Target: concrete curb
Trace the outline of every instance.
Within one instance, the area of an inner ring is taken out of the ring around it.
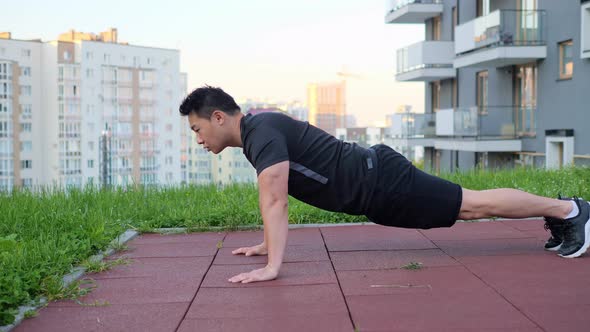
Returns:
[[[94,255],[88,259],[92,262],[97,262],[115,253],[113,246],[121,245],[136,237],[139,233],[132,230],[127,230],[112,241],[109,246],[109,249],[104,252]],[[46,298],[41,298],[38,303],[31,303],[28,305],[19,306],[19,311],[15,318],[15,320],[11,325],[0,326],[0,332],[9,332],[21,323],[24,319],[24,315],[27,311],[36,310],[44,306],[47,302]],[[81,267],[75,267],[71,272],[62,278],[62,282],[65,288],[85,274],[85,268]]]
[[[289,229],[311,228],[324,227],[358,226],[369,225],[378,225],[372,222],[360,222],[358,223],[321,223],[299,224],[289,224]],[[539,220],[539,217],[533,217],[531,218],[500,218],[494,219],[486,218],[488,219],[465,220],[457,220],[457,223],[491,222],[498,221],[525,220]],[[189,233],[191,228],[181,227],[175,228],[161,228],[153,229],[153,232],[166,235],[171,234],[184,234]],[[230,231],[249,231],[262,230],[264,225],[249,225],[247,226],[238,226],[237,229]],[[217,227],[211,227],[203,228],[203,231],[218,232],[227,232],[227,228],[215,226]]]

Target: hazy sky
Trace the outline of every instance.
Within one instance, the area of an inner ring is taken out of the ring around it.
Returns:
[[[397,49],[424,39],[423,25],[384,25],[386,3],[382,0],[301,0],[291,1],[273,0],[111,1],[21,0],[4,2],[0,19],[0,31],[10,31],[16,39],[41,38],[45,41],[55,40],[59,34],[72,28],[80,31],[97,33],[112,27],[118,28],[119,40],[138,45],[181,49],[181,70],[188,73],[189,90],[205,83],[222,87],[236,98],[269,98],[286,101],[297,99],[305,102],[306,83],[337,80],[336,73],[344,67],[350,72],[362,75],[363,79],[353,78],[347,79],[347,112],[356,115],[359,125],[371,125],[376,121],[383,121],[386,114],[393,112],[400,104],[411,104],[417,112],[424,108],[424,83],[395,83],[395,54]]]

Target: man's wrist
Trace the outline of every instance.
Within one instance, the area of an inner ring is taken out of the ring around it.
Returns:
[[[279,266],[273,265],[272,266],[269,262],[269,264],[267,264],[266,268],[271,271],[277,274],[278,274],[278,273],[280,269],[280,264]]]

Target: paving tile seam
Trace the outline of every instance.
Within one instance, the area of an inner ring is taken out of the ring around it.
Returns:
[[[443,265],[429,266],[425,266],[417,270],[405,269],[401,267],[395,268],[384,268],[366,269],[368,268],[360,269],[339,269],[335,271],[337,272],[361,272],[365,271],[369,272],[378,271],[397,271],[404,270],[412,272],[417,272],[429,269],[441,269],[445,268],[462,266],[464,266],[459,263],[460,264],[450,265]]]
[[[535,239],[538,237],[530,235],[525,234],[524,233],[522,237],[495,237],[491,238],[475,239],[471,239],[472,241],[476,240],[477,241],[481,241],[502,240],[516,240],[531,239]],[[434,241],[441,242],[439,241],[452,242],[464,242],[467,240],[463,239],[436,239],[430,241],[436,242]]]
[[[358,252],[364,252],[368,251],[373,252],[380,252],[378,251],[384,252],[393,251],[397,252],[406,251],[416,251],[437,250],[443,250],[437,246],[430,248],[403,249],[386,249],[388,250],[380,249],[367,249],[347,250],[328,250],[328,253],[332,252],[333,253],[339,253]]]
[[[326,262],[330,260],[328,259],[319,259],[317,260],[304,260],[288,261],[284,261],[283,264],[296,263],[309,263],[322,262]],[[216,263],[212,265],[219,266],[229,266],[246,265],[261,264],[265,264],[263,263]]]
[[[248,285],[244,287],[236,286],[203,286],[200,288],[207,289],[234,289],[232,288],[238,289],[243,288],[241,289],[248,288],[271,288],[294,287],[308,286],[331,285],[336,285],[336,282],[317,282],[313,283],[292,284],[278,285],[265,285],[263,284],[258,287],[257,283],[253,283],[243,284],[244,285]]]
[[[447,255],[456,261],[462,266],[470,273],[499,296],[529,321],[542,331],[547,331],[518,307],[510,301],[498,290],[486,281],[479,275],[473,271],[466,265],[464,264],[455,257],[446,252]]]
[[[542,331],[546,331],[535,321],[525,313],[518,307],[506,298],[506,297],[490,284],[487,282],[479,275],[473,271],[466,265],[462,263],[459,259],[441,248],[444,253],[454,260],[464,268],[475,277],[497,294],[514,308],[518,312],[522,315],[529,321]]]
[[[355,331],[357,330],[349,305],[343,290],[336,270],[329,250],[326,242],[321,228],[318,228],[321,237],[323,242],[329,259],[336,279],[338,287],[346,308],[349,318],[350,322],[352,326]]]
[[[196,258],[211,257],[214,255],[200,255],[194,256],[195,255],[191,256],[135,256],[131,257],[127,256],[122,256],[118,258],[140,259],[148,259],[163,258],[161,259],[167,258],[165,259],[172,258]]]
[[[182,317],[179,321],[174,331],[177,332],[180,328],[190,309],[207,275],[207,274],[210,270],[216,257],[220,250],[220,248],[216,248],[216,251],[210,263],[202,277],[197,288]],[[224,243],[223,242],[227,236],[227,233],[224,233],[222,240],[221,238],[221,243]]]

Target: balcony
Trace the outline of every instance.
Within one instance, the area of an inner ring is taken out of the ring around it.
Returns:
[[[423,23],[428,19],[441,15],[443,12],[443,7],[442,0],[391,0],[390,2],[389,9],[385,17],[385,23]]]
[[[396,80],[401,81],[423,81],[428,82],[456,77],[456,71],[453,67],[454,53],[454,42],[442,41],[423,41],[398,50],[397,51],[397,69]]]
[[[521,151],[522,147],[521,137],[527,136],[536,129],[534,118],[535,108],[514,106],[485,106],[451,109],[443,109],[436,112],[436,135],[435,148],[440,149],[480,152],[502,152]]]
[[[581,3],[581,58],[586,59],[590,58],[590,1],[585,1],[587,2]]]
[[[435,114],[413,113],[399,113],[392,116],[392,125],[389,129],[388,133],[391,137],[393,146],[414,146],[433,147],[436,134],[436,122]]]
[[[456,38],[454,68],[473,67],[500,67],[523,64],[546,58],[547,53],[546,40],[546,12],[538,10],[533,11],[513,10],[496,10],[488,15],[483,16],[456,27],[455,34]]]

